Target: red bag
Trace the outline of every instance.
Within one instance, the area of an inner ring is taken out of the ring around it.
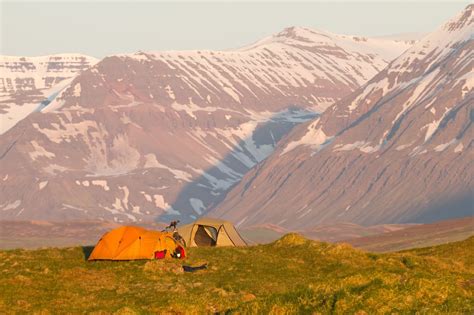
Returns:
[[[178,246],[177,250],[180,254],[180,257],[178,258],[183,259],[186,257],[184,248],[180,246]]]
[[[162,250],[164,251],[156,251],[154,254],[154,258],[157,259],[164,259],[166,256],[166,250]]]

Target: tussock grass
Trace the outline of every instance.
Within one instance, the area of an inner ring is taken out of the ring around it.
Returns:
[[[437,313],[470,314],[474,313],[474,236],[464,241],[433,247],[386,254],[374,254],[355,249],[345,244],[332,244],[310,241],[296,234],[290,234],[271,244],[242,248],[191,248],[185,261],[169,260],[161,261],[89,262],[85,260],[91,249],[82,247],[56,249],[0,251],[0,313],[29,313],[46,314],[69,313],[115,314],[182,313],[246,313],[253,314],[272,313],[276,314],[349,313],[367,314],[380,313]],[[198,265],[208,262],[208,269],[191,273],[183,273],[181,264]]]

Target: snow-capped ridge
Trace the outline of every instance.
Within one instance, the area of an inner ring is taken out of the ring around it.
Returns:
[[[474,187],[472,114],[474,59],[474,33],[472,13],[474,5],[470,5],[461,13],[426,36],[350,95],[326,109],[319,118],[296,128],[279,145],[275,152],[266,161],[250,171],[244,179],[229,192],[223,202],[213,210],[212,215],[249,226],[264,223],[283,224],[287,228],[306,228],[309,224],[348,221],[367,225],[385,223],[432,221],[469,215],[469,206],[473,202],[472,192]],[[300,30],[287,30],[291,37]]]
[[[18,60],[25,61],[29,60],[33,62],[39,62],[49,60],[59,60],[82,59],[86,59],[92,62],[96,62],[100,60],[95,57],[88,55],[80,53],[58,53],[56,54],[43,55],[35,56],[28,56],[24,55],[20,56],[12,55],[0,55],[0,62],[9,61],[16,61]]]
[[[67,88],[67,84],[71,81],[70,79],[97,62],[97,58],[81,54],[74,54],[67,53],[32,57],[22,56],[0,56],[0,106],[3,112],[0,116],[0,135],[6,132],[31,113],[38,110],[42,110],[44,106],[51,102],[61,88]]]
[[[13,128],[3,139],[19,138],[17,143],[2,161],[1,178],[21,159],[25,160],[24,176],[10,176],[12,186],[25,187],[36,178],[48,178],[49,182],[42,191],[50,193],[31,200],[22,199],[22,218],[39,214],[56,218],[91,217],[118,220],[138,220],[155,219],[159,215],[178,215],[187,220],[214,207],[244,175],[270,155],[295,125],[313,119],[316,114],[356,89],[389,64],[384,50],[396,56],[406,49],[407,45],[386,41],[328,35],[319,32],[299,28],[291,30],[299,39],[286,38],[281,34],[262,41],[251,49],[219,51],[203,50],[179,51],[142,51],[108,56],[71,79],[64,89],[57,89],[41,107],[41,114],[32,115],[20,128]],[[330,134],[314,128],[318,143],[305,138],[301,141],[316,150],[330,143]],[[8,202],[18,201],[20,189],[14,189]],[[2,212],[2,217],[17,216],[19,211]],[[37,199],[49,198],[39,210]],[[92,179],[102,182],[104,186],[90,184]],[[19,137],[25,129],[25,136]]]
[[[410,70],[406,68],[407,63],[409,65],[416,60],[426,59],[428,57],[433,58],[429,61],[434,64],[446,56],[459,47],[462,43],[470,41],[474,39],[474,5],[469,5],[460,13],[439,27],[433,32],[425,36],[411,47],[403,54],[392,62],[390,66],[391,70],[403,71]]]
[[[457,31],[458,30],[470,25],[473,21],[474,9],[474,4],[470,4],[461,12],[454,18],[448,22],[443,25],[443,29],[449,32]]]
[[[257,49],[271,45],[280,45],[316,47],[324,46],[338,48],[348,52],[355,52],[363,54],[374,53],[378,55],[388,62],[392,60],[416,42],[416,40],[404,40],[379,37],[370,37],[354,35],[345,35],[333,33],[328,31],[319,29],[317,30],[307,27],[302,27],[292,26],[286,28],[279,32],[256,42],[250,45],[242,47],[240,50],[244,51]]]

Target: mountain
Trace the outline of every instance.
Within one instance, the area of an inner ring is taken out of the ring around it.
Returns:
[[[4,133],[18,122],[32,112],[40,108],[42,103],[47,103],[49,98],[53,97],[57,93],[69,83],[70,79],[97,62],[97,59],[89,56],[77,54],[59,54],[37,57],[0,56],[0,134]]]
[[[234,51],[192,51],[146,52],[108,56],[78,75],[39,111],[28,116],[0,137],[0,172],[1,190],[0,219],[17,220],[47,220],[98,219],[119,221],[148,221],[175,218],[189,221],[203,214],[223,199],[227,191],[241,179],[244,174],[271,153],[279,140],[297,124],[310,120],[334,102],[353,91],[386,66],[388,62],[408,48],[411,42],[344,36],[302,28],[290,28],[254,44]]]
[[[474,5],[470,5],[463,12],[417,43],[356,91],[327,109],[320,117],[296,128],[279,145],[271,156],[248,173],[211,215],[226,218],[245,226],[270,223],[293,229],[303,229],[313,225],[349,222],[365,225],[392,223],[421,223],[470,215],[474,214],[473,200],[474,168],[473,162],[474,78],[474,32],[473,13]]]

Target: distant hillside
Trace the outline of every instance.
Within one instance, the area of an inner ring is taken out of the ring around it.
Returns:
[[[374,235],[347,240],[347,242],[356,247],[372,251],[380,252],[393,251],[413,248],[431,246],[456,241],[462,240],[474,235],[474,217],[444,221],[429,224],[417,225],[400,230]]]
[[[93,221],[77,221],[61,222],[39,221],[0,221],[0,249],[12,249],[16,248],[33,249],[47,247],[59,247],[88,245],[95,244],[100,237],[108,231],[121,225],[113,222]],[[142,226],[150,229],[159,230],[163,229],[165,225],[162,223],[142,223],[134,225]]]
[[[249,227],[239,229],[239,232],[249,244],[266,244],[274,241],[291,232],[297,232],[309,239],[334,243],[341,242],[347,242],[358,248],[379,252],[390,251],[442,244],[448,242],[463,240],[474,234],[474,217],[438,222],[432,224],[419,225],[411,224],[387,225],[379,225],[366,227],[350,223],[343,223],[328,225],[320,225],[305,230],[291,231],[276,225],[268,224]],[[47,221],[0,221],[0,250],[17,248],[34,249],[46,247],[63,247],[95,244],[98,239],[106,232],[122,224],[112,222],[92,221],[51,222]],[[159,231],[165,227],[165,223],[141,223],[133,224]]]
[[[292,232],[296,232],[301,234],[310,239],[329,242],[338,242],[349,239],[366,236],[377,235],[387,232],[404,229],[414,225],[410,224],[377,225],[367,227],[351,223],[336,223],[334,224],[325,224],[302,230],[291,230],[272,224],[265,224],[248,227],[244,227],[240,229],[241,234],[252,244],[259,244],[268,243],[276,240],[286,234]]]

